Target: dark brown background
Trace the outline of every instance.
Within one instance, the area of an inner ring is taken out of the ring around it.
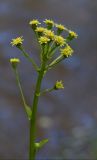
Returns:
[[[62,63],[48,73],[43,82],[43,88],[50,87],[58,80],[62,79],[66,88],[62,91],[52,93],[46,95],[40,99],[40,104],[38,109],[37,122],[38,133],[37,136],[39,140],[43,138],[49,138],[49,143],[38,154],[37,158],[43,159],[54,159],[58,158],[77,159],[96,159],[97,157],[97,83],[97,13],[97,0],[24,0],[0,0],[0,159],[10,160],[12,159],[17,160],[17,159],[21,160],[27,159],[28,155],[29,131],[28,133],[29,126],[29,122],[28,122],[23,109],[18,89],[16,85],[16,81],[9,62],[9,57],[19,57],[21,60],[21,64],[19,68],[21,76],[22,83],[27,100],[31,105],[33,98],[34,86],[36,79],[36,74],[32,67],[16,48],[12,48],[10,44],[11,39],[18,36],[23,36],[25,40],[24,43],[26,49],[38,64],[39,49],[35,40],[33,33],[28,24],[31,19],[38,18],[41,22],[46,18],[52,18],[56,23],[61,23],[67,26],[71,29],[77,32],[79,36],[78,39],[72,42],[72,46],[75,51],[73,56]]]

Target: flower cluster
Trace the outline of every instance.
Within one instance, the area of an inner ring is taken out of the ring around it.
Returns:
[[[49,19],[47,19],[43,21],[46,26],[47,27],[40,26],[41,23],[36,19],[34,19],[30,21],[29,24],[33,30],[36,34],[38,39],[38,43],[39,42],[41,46],[49,44],[49,48],[48,49],[49,51],[53,51],[54,52],[58,46],[59,49],[60,47],[60,53],[66,57],[67,57],[71,56],[73,52],[72,48],[68,45],[68,41],[74,40],[73,39],[78,37],[78,36],[75,32],[68,29],[63,25],[61,24],[54,23],[54,21]],[[19,48],[22,44],[24,40],[23,37],[18,37],[14,39],[13,38],[11,43],[13,47],[14,46],[15,46]],[[63,34],[65,31],[68,32],[68,36],[64,38],[64,35]],[[58,31],[54,30],[56,31],[53,30],[54,26],[57,30]],[[62,36],[61,34],[62,32]]]
[[[55,45],[55,48],[59,47],[63,50],[61,50],[62,55],[65,51],[65,56],[67,57],[72,55],[73,52],[71,51],[70,50],[71,47],[68,46],[67,42],[73,40],[71,39],[77,38],[78,35],[75,32],[68,29],[63,25],[61,24],[54,23],[54,21],[49,19],[47,19],[43,21],[46,25],[46,27],[38,26],[38,25],[42,24],[36,19],[37,20],[33,19],[35,20],[30,21],[30,23],[29,23],[34,31],[35,32],[37,33],[38,37],[38,43],[39,41],[40,45],[44,45],[49,44],[50,47],[52,47],[52,46],[52,42],[54,47]],[[64,38],[64,36],[60,34],[64,32],[64,31],[68,32],[68,34],[67,38]],[[52,29],[55,27],[57,29],[56,34]],[[62,49],[63,46],[66,46],[65,49]],[[65,50],[69,49],[68,50],[68,51]],[[52,49],[54,48],[51,48],[51,50]]]
[[[41,47],[41,60],[46,59],[44,60],[48,59],[48,60],[52,58],[57,49],[59,49],[60,53],[59,57],[57,57],[54,61],[50,63],[48,68],[55,65],[66,58],[67,58],[73,54],[73,50],[68,43],[69,42],[75,38],[79,37],[78,36],[74,31],[70,30],[64,26],[65,25],[55,23],[53,20],[49,19],[47,19],[43,21],[45,25],[44,26],[40,26],[41,23],[36,19],[34,19],[30,21],[29,24],[33,30]],[[15,46],[22,50],[23,50],[23,54],[29,59],[29,55],[26,55],[26,54],[22,48],[24,47],[22,45],[24,40],[23,37],[18,37],[14,39],[13,38],[11,43],[13,47],[14,46]],[[66,38],[64,34],[65,31],[69,33],[68,34]],[[36,66],[35,62],[34,65],[35,66]],[[55,26],[55,30],[54,28]]]

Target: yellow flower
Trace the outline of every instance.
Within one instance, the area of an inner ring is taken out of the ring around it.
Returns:
[[[61,36],[55,35],[54,40],[56,44],[56,45],[60,46],[64,46],[65,42],[65,39]]]
[[[18,63],[20,63],[20,60],[17,58],[11,58],[10,61],[11,64],[14,69],[16,69]]]
[[[56,28],[57,28],[62,31],[65,30],[67,30],[67,28],[60,24],[55,24]]]
[[[73,50],[68,44],[65,48],[61,49],[61,53],[62,55],[67,57],[72,56]]]
[[[46,29],[44,31],[44,35],[48,37],[49,39],[53,40],[54,38],[54,32],[50,30]]]
[[[41,27],[37,27],[35,31],[40,33],[44,32],[45,28]]]
[[[51,40],[45,36],[41,36],[39,39],[39,43],[42,44],[46,44]]]
[[[58,89],[64,89],[64,86],[62,81],[57,81],[54,88],[57,90]]]
[[[30,21],[29,24],[33,30],[35,30],[37,26],[37,25],[42,24],[36,19],[34,19]]]
[[[49,19],[45,19],[44,23],[47,25],[48,29],[51,29],[54,25],[54,21],[53,21]]]
[[[79,36],[73,31],[69,30],[69,36],[73,38],[77,38]]]
[[[18,37],[14,39],[12,39],[12,43],[11,41],[12,46],[19,46],[23,44],[21,43],[25,40],[21,37],[23,36],[19,37]]]
[[[29,22],[29,23],[31,26],[36,25],[37,27],[38,24],[42,24],[36,19],[34,19]]]

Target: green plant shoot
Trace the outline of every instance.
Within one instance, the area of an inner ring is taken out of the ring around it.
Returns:
[[[32,106],[29,106],[26,102],[26,101],[21,84],[17,66],[20,62],[21,61],[17,58],[11,58],[10,61],[11,64],[15,74],[17,83],[19,88],[23,104],[24,108],[30,124],[29,133],[30,133],[29,140],[29,160],[35,160],[37,152],[48,142],[48,139],[44,139],[39,142],[36,142],[36,124],[38,101],[40,96],[48,92],[53,92],[51,91],[62,89],[64,88],[63,81],[61,80],[57,80],[53,86],[50,87],[52,88],[43,89],[42,91],[41,87],[42,81],[48,70],[52,69],[54,67],[62,61],[71,56],[72,56],[73,52],[73,50],[70,46],[69,44],[73,39],[77,38],[78,35],[74,32],[68,29],[63,25],[54,23],[54,21],[49,19],[47,19],[44,21],[42,22],[44,23],[42,27],[41,24],[37,19],[36,19],[29,21],[29,24],[35,34],[37,40],[40,46],[40,66],[37,65],[33,58],[29,56],[29,55],[25,50],[23,44],[24,39],[23,38],[22,36],[11,40],[13,41],[11,42],[12,46],[16,46],[22,53],[24,57],[28,59],[28,61],[32,63],[32,65],[36,71],[37,73],[37,79],[33,102]],[[56,58],[56,51],[59,51],[59,54]],[[65,38],[64,34],[66,31],[68,36],[66,37]]]

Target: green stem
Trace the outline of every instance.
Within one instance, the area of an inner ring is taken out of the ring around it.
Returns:
[[[54,87],[53,87],[49,89],[45,89],[44,91],[40,92],[40,95],[42,95],[48,92],[50,92],[54,91]]]
[[[61,55],[58,57],[52,62],[47,66],[46,70],[48,70],[55,66],[64,59],[65,59],[65,57]]]
[[[27,113],[26,108],[26,104],[27,106],[25,99],[21,85],[19,76],[18,71],[17,69],[14,69],[15,74],[17,83],[19,88],[22,100],[26,113]]]
[[[35,62],[29,55],[29,54],[25,52],[24,48],[22,46],[18,48],[22,51],[22,52],[25,57],[31,62],[36,71],[39,71],[39,68]]]
[[[32,108],[32,115],[30,123],[30,143],[29,156],[29,160],[35,160],[36,153],[35,150],[35,143],[36,135],[35,137],[36,133],[36,120],[37,108],[39,97],[40,92],[41,84],[43,78],[45,67],[45,61],[43,61],[39,74],[37,79],[36,88],[35,90],[33,103]]]

